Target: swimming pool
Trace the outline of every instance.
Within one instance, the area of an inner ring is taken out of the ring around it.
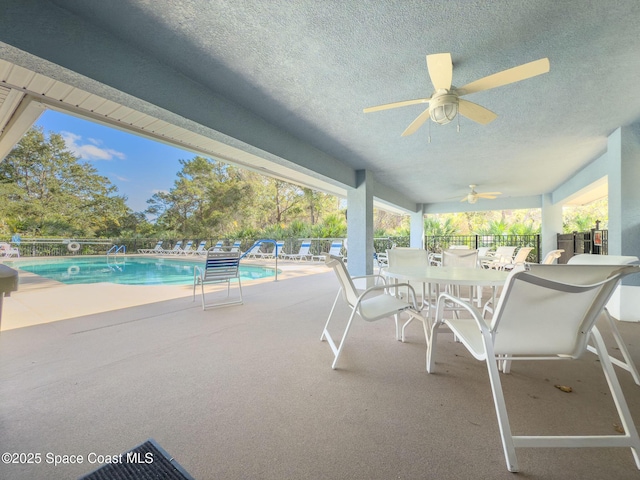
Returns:
[[[88,256],[84,257],[67,257],[36,259],[23,259],[19,261],[6,261],[7,265],[51,279],[66,284],[87,284],[103,282],[128,285],[188,285],[193,284],[194,266],[204,264],[204,257],[199,259],[183,259],[125,256]],[[258,279],[275,276],[275,269],[261,266],[240,264],[241,280]]]

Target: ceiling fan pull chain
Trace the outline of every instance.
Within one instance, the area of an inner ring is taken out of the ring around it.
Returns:
[[[429,121],[428,126],[428,142],[430,145],[431,141],[431,121]]]
[[[460,131],[460,115],[455,116],[457,117],[457,133],[461,132]]]

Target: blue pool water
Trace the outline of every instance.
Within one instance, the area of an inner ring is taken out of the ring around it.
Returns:
[[[67,284],[85,284],[105,282],[117,284],[134,285],[188,285],[193,284],[194,266],[204,264],[204,258],[183,260],[168,258],[158,258],[123,256],[90,256],[85,257],[62,257],[58,258],[25,260],[5,263],[10,266]],[[257,279],[275,276],[275,269],[252,265],[240,265],[241,280]]]

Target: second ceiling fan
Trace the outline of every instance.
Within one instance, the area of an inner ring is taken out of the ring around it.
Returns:
[[[453,120],[458,113],[480,124],[487,124],[497,118],[496,114],[484,107],[459,97],[466,95],[506,85],[549,72],[550,66],[548,57],[496,73],[480,79],[459,88],[452,86],[453,70],[453,65],[450,53],[440,53],[426,56],[428,72],[435,90],[431,97],[403,101],[365,108],[365,113],[424,103],[429,103],[428,108],[419,115],[403,132],[402,137],[412,134],[430,118],[435,122],[441,124],[446,124]]]

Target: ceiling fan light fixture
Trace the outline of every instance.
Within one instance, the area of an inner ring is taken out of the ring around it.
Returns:
[[[450,123],[456,116],[458,112],[458,99],[457,95],[451,94],[440,94],[433,97],[430,102],[430,118],[435,122],[442,125]]]
[[[475,194],[469,193],[467,197],[468,202],[469,204],[473,204],[477,203],[478,198]]]

